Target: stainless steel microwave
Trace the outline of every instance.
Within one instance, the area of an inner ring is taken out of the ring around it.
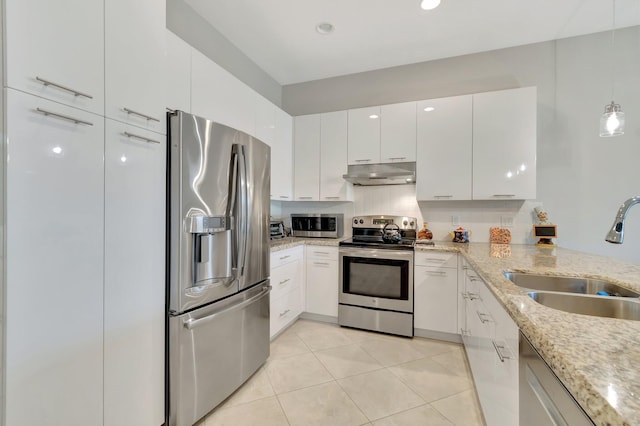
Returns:
[[[291,214],[291,222],[292,236],[297,237],[310,237],[333,238],[339,238],[343,236],[344,222],[344,214]]]

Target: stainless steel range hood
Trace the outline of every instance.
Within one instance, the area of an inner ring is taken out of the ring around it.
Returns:
[[[402,163],[368,164],[358,165],[349,165],[347,174],[343,175],[343,178],[354,185],[370,186],[377,185],[394,185],[415,183],[415,178],[416,162],[404,162]]]

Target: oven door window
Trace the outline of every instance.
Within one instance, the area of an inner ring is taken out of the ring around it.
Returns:
[[[343,261],[343,292],[356,295],[368,296],[381,298],[403,300],[408,300],[409,296],[409,262],[405,260],[397,260],[373,258],[351,257],[344,256]]]

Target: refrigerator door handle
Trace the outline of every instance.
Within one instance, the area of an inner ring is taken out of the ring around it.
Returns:
[[[249,205],[248,182],[247,169],[246,164],[245,149],[244,145],[239,145],[238,154],[238,164],[240,183],[239,187],[240,191],[240,210],[238,215],[240,216],[238,222],[240,231],[240,244],[238,256],[238,264],[239,276],[243,276],[245,266],[249,232],[248,225]]]
[[[247,306],[255,302],[263,297],[269,293],[271,289],[271,285],[265,285],[260,293],[238,304],[218,312],[216,312],[208,316],[198,319],[191,319],[184,321],[184,327],[190,330],[197,327],[208,323],[219,317],[232,312],[242,309]]]

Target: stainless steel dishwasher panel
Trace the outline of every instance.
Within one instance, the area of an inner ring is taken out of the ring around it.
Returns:
[[[519,411],[520,426],[572,426],[593,425],[593,423],[568,391],[525,337],[520,332],[519,353]]]
[[[169,337],[170,341],[168,383],[169,426],[191,426],[230,395],[258,369],[269,356],[269,279],[257,285],[229,298],[178,316],[169,316]]]

